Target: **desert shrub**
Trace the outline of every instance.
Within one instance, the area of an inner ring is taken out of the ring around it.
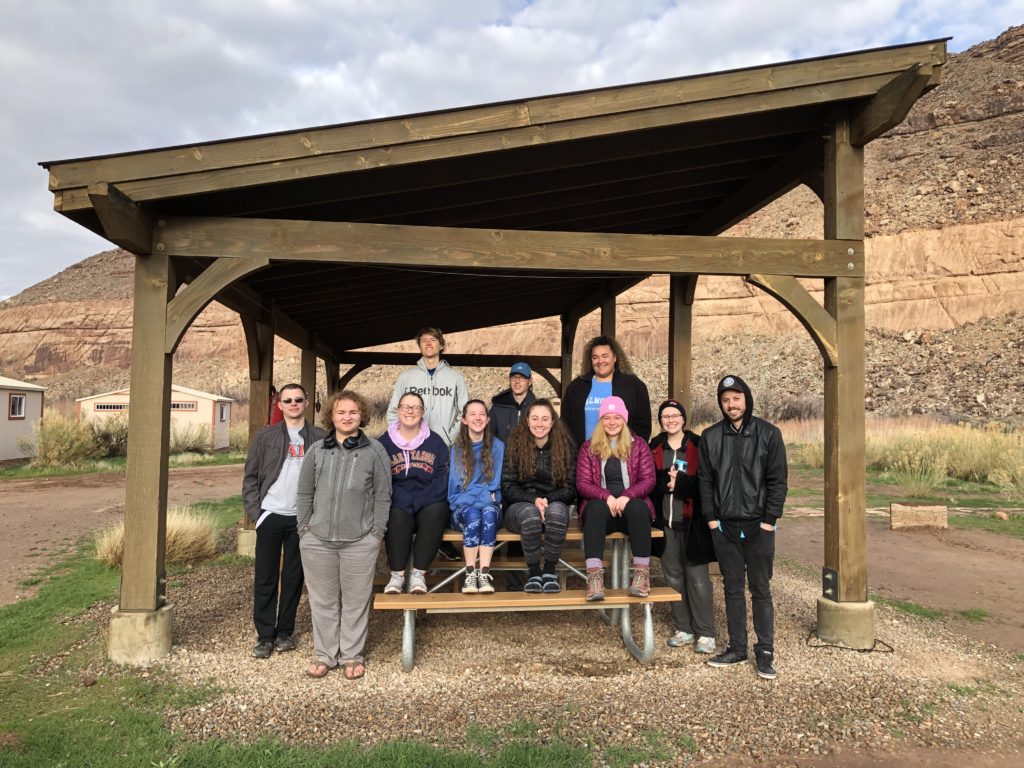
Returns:
[[[812,442],[797,445],[792,454],[792,458],[797,462],[808,466],[814,469],[820,469],[824,467],[824,442]]]
[[[97,447],[97,455],[102,458],[113,458],[127,455],[128,431],[128,412],[122,412],[105,418],[93,420],[89,422],[94,441]]]
[[[766,417],[772,421],[806,421],[816,419],[822,419],[824,414],[824,402],[822,398],[802,396],[784,396],[774,405],[773,412]]]
[[[90,426],[86,423],[73,418],[67,418],[57,413],[53,413],[46,416],[33,426],[33,437],[29,440],[19,439],[18,447],[27,455],[35,454],[29,465],[37,468],[74,467],[97,455],[97,448]]]
[[[170,508],[167,515],[165,558],[169,562],[192,562],[217,556],[218,533],[215,521],[203,508],[187,506]],[[124,548],[124,521],[112,527],[98,532],[95,536],[96,558],[111,567],[121,566]]]
[[[910,496],[919,497],[926,496],[934,492],[947,478],[946,470],[948,458],[948,454],[932,445],[921,443],[909,445],[895,458],[889,469],[898,483],[905,489]]]
[[[687,426],[692,429],[698,425],[709,425],[721,420],[723,418],[722,413],[714,399],[703,398],[695,401],[687,415]],[[656,430],[660,432],[660,427],[655,420]]]
[[[243,451],[247,451],[249,440],[249,427],[248,423],[240,423],[231,427],[229,433],[229,446],[232,450]]]
[[[173,454],[190,452],[191,453],[210,453],[212,444],[212,438],[210,428],[206,425],[191,424],[179,425],[172,423],[169,444],[169,451]]]

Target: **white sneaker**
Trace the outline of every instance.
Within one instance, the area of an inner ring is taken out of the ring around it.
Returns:
[[[413,570],[410,581],[409,592],[413,594],[424,594],[428,592],[427,586],[424,573],[416,570]]]
[[[693,634],[680,631],[676,631],[673,635],[668,638],[667,643],[669,647],[680,647],[692,644],[695,638]]]
[[[471,594],[475,594],[479,592],[479,572],[474,569],[472,570],[467,570],[463,587],[462,588],[462,593]]]
[[[404,572],[391,571],[390,580],[383,590],[385,594],[402,594],[405,584],[405,576]]]
[[[493,583],[494,579],[492,574],[489,572],[485,572],[477,571],[478,577],[478,592],[482,594],[489,594],[494,593],[495,589]]]
[[[700,636],[697,641],[695,649],[695,652],[701,654],[713,654],[716,650],[716,640],[712,637]]]

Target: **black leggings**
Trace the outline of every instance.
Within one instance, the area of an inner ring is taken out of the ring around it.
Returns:
[[[584,512],[583,530],[585,558],[603,558],[606,535],[615,532],[624,532],[628,533],[632,554],[637,557],[651,557],[651,521],[650,510],[643,499],[630,499],[621,516],[612,516],[606,501],[602,499],[595,499],[587,502]]]
[[[386,548],[390,569],[394,571],[405,571],[411,550],[413,552],[413,566],[419,570],[427,570],[436,555],[450,516],[450,510],[446,501],[439,501],[427,506],[414,515],[404,510],[392,506],[385,538]],[[415,532],[415,544],[412,537]]]

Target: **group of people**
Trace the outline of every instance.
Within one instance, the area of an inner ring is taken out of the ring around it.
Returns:
[[[339,666],[348,680],[365,675],[364,651],[378,554],[383,540],[390,572],[384,593],[427,593],[426,576],[449,526],[463,533],[464,593],[494,593],[491,561],[501,527],[519,535],[527,570],[522,588],[528,592],[560,592],[557,569],[574,505],[583,531],[587,601],[605,600],[604,551],[607,534],[625,532],[633,555],[629,595],[649,596],[651,556],[660,557],[664,578],[683,598],[672,603],[674,627],[669,646],[694,646],[697,653],[716,654],[710,562],[718,560],[723,579],[730,644],[707,661],[712,667],[730,666],[748,660],[745,589],[749,583],[756,636],[755,663],[762,678],[775,678],[771,580],[775,529],[787,492],[786,454],[778,428],[752,415],[753,397],[741,378],[727,375],[717,386],[723,419],[698,436],[686,429],[686,410],[673,398],[658,406],[659,433],[652,440],[650,394],[614,338],[600,335],[586,344],[581,374],[569,384],[559,415],[551,401],[533,395],[531,367],[521,361],[510,368],[508,389],[486,402],[469,398],[464,378],[441,358],[445,336],[435,327],[418,332],[419,362],[399,376],[389,403],[386,432],[375,438],[364,434],[370,411],[362,395],[349,389],[329,395],[322,412],[323,430],[305,422],[308,395],[300,384],[286,384],[277,395],[282,421],[259,432],[250,446],[242,489],[246,514],[257,526],[253,617],[259,639],[252,652],[257,659],[294,649],[295,617],[303,582],[309,593],[315,657],[306,674],[320,678]],[[652,528],[663,529],[664,537],[652,538]]]

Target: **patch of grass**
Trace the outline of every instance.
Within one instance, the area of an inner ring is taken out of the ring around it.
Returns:
[[[607,747],[604,752],[605,759],[610,768],[629,768],[637,764],[646,763],[649,757],[646,751],[633,746],[613,744]]]
[[[949,517],[949,524],[958,528],[982,530],[1018,538],[1024,538],[1024,515],[1016,514],[1010,514],[1008,520],[1001,520],[993,513],[986,515],[955,515]]]
[[[464,736],[466,744],[471,747],[483,750],[491,750],[497,743],[499,734],[495,731],[487,728],[476,723],[472,723],[466,728]]]
[[[521,720],[516,720],[506,726],[508,734],[514,738],[530,740],[534,739],[540,724],[531,721]]]
[[[676,735],[675,742],[678,747],[690,754],[695,754],[697,750],[698,746],[696,741],[692,735],[686,733],[682,733]]]
[[[961,616],[970,622],[981,623],[985,621],[990,615],[988,611],[984,609],[966,609],[956,612]]]
[[[213,558],[217,552],[218,529],[215,521],[202,507],[183,506],[167,510],[165,559],[169,562],[193,562]],[[110,567],[119,567],[123,559],[125,529],[123,521],[117,525],[97,533],[94,538],[97,558]]]
[[[666,744],[667,739],[666,734],[658,730],[645,730],[640,732],[640,736],[647,745],[648,753],[648,759],[667,761],[671,759],[672,755]]]
[[[939,609],[933,609],[908,601],[888,598],[880,596],[876,594],[872,594],[871,599],[877,603],[886,605],[905,613],[922,618],[933,620],[945,616],[945,612]]]
[[[55,477],[66,477],[117,472],[123,472],[126,467],[126,458],[122,457],[101,459],[86,459],[75,465],[63,465],[40,467],[29,465],[17,465],[0,467],[0,480],[11,479],[25,479]],[[246,452],[234,451],[225,451],[214,453],[189,453],[169,457],[169,467],[214,466],[245,463]]]

